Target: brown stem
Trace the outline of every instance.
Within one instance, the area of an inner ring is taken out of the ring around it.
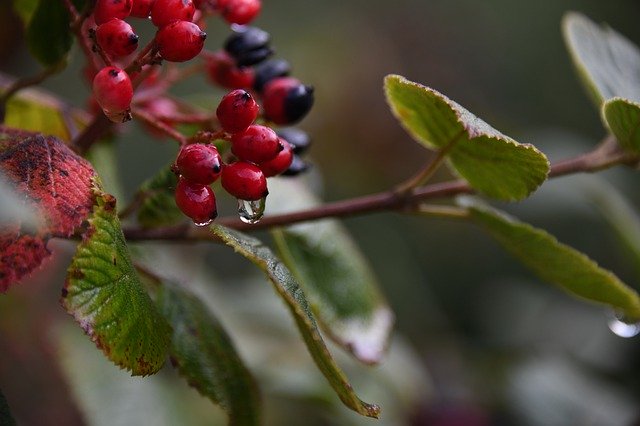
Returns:
[[[6,104],[12,96],[20,90],[40,83],[52,75],[60,71],[62,67],[58,66],[51,66],[34,75],[18,79],[13,82],[0,97],[0,123],[3,123],[6,112]]]
[[[132,109],[132,114],[134,118],[140,120],[164,133],[168,136],[176,140],[182,146],[188,144],[188,138],[173,128],[160,121],[155,117],[140,109]]]
[[[107,134],[114,124],[103,114],[99,112],[92,121],[80,134],[72,143],[72,148],[81,155],[86,154],[92,145]]]

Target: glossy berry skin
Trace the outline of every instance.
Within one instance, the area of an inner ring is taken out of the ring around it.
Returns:
[[[221,15],[228,23],[233,24],[244,25],[249,23],[257,17],[261,9],[261,0],[218,0],[217,4],[217,8]]]
[[[193,183],[208,185],[214,182],[219,177],[222,167],[222,160],[217,150],[214,145],[196,143],[184,146],[181,150],[176,160],[175,169],[182,177]]]
[[[287,128],[283,129],[280,129],[276,131],[279,137],[283,139],[289,143],[293,148],[293,153],[299,155],[303,153],[310,147],[311,143],[311,139],[308,134],[304,131],[297,128]]]
[[[212,189],[208,186],[191,182],[184,178],[180,178],[176,187],[175,196],[175,200],[176,204],[183,213],[190,218],[197,224],[206,224],[217,217],[217,208],[215,195]]]
[[[137,49],[139,37],[133,31],[132,27],[126,22],[120,19],[113,19],[98,26],[96,30],[96,39],[98,44],[107,54],[118,57],[129,55]]]
[[[101,25],[113,19],[124,19],[129,16],[132,8],[132,0],[97,0],[94,9],[94,18],[96,25]]]
[[[276,78],[288,76],[291,70],[290,64],[286,60],[280,59],[273,59],[260,64],[255,71],[255,78],[253,87],[257,92],[261,92],[266,84]]]
[[[293,160],[293,147],[287,142],[281,139],[281,143],[284,148],[280,151],[276,157],[269,161],[261,163],[258,165],[266,177],[278,176],[288,170]]]
[[[155,1],[156,0],[133,0],[130,16],[139,18],[143,18],[145,19],[149,17],[151,12],[151,9]]]
[[[232,145],[231,150],[241,160],[254,163],[262,163],[273,159],[283,148],[276,133],[269,127],[258,125],[251,125],[244,131],[233,134],[231,140]]]
[[[224,189],[230,194],[240,200],[255,201],[267,196],[268,194],[266,178],[258,166],[243,161],[239,161],[224,166],[222,171],[221,182]]]
[[[186,21],[176,21],[160,29],[156,35],[156,41],[159,52],[164,59],[173,62],[184,62],[193,58],[199,54],[203,48],[206,35],[196,24]]]
[[[250,66],[262,62],[272,54],[273,50],[269,47],[270,37],[269,33],[256,27],[248,27],[233,32],[227,39],[224,46],[225,51],[233,58],[238,66]]]
[[[246,91],[242,89],[236,89],[224,96],[221,101],[216,110],[217,117],[223,130],[230,133],[237,133],[246,129],[254,122],[258,115],[259,111],[259,107],[252,96]]]
[[[100,70],[93,79],[93,93],[96,100],[107,115],[120,113],[128,110],[133,97],[133,88],[130,78],[124,70],[114,67],[105,67]]]
[[[195,13],[196,8],[192,0],[155,0],[150,13],[153,24],[158,28],[162,28],[176,21],[186,21],[191,22]]]
[[[310,166],[308,163],[301,159],[298,155],[294,154],[290,165],[288,169],[280,175],[285,176],[291,177],[296,176],[308,170]]]
[[[230,56],[224,52],[220,51],[208,56],[206,60],[206,68],[208,76],[213,83],[223,87],[231,89],[240,88],[250,88],[254,83],[254,69],[247,67],[238,67]]]
[[[281,77],[273,80],[264,87],[262,98],[265,117],[277,124],[282,125],[292,124],[301,120],[310,110],[314,102],[313,91],[312,87],[304,85],[294,78],[288,77]]]

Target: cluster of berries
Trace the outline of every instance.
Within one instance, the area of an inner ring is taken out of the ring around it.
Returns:
[[[131,17],[149,19],[158,29],[151,49],[158,52],[161,59],[173,62],[183,62],[191,60],[202,51],[206,35],[193,20],[201,17],[205,10],[217,12],[230,23],[245,24],[254,19],[261,9],[261,0],[216,0],[215,2],[202,0],[96,0],[93,16],[97,28],[91,30],[90,35],[96,42],[96,48],[111,61],[126,57],[136,50],[139,38],[125,18]],[[129,74],[123,69],[116,66],[106,66],[97,72],[93,80],[93,90],[95,99],[108,118],[115,122],[123,122],[130,119],[130,105],[133,98],[133,86]]]
[[[291,144],[268,126],[253,124],[261,109],[251,94],[243,89],[236,89],[224,96],[216,109],[216,114],[226,139],[230,140],[233,157],[225,164],[216,148],[213,144],[196,143],[183,146],[172,169],[180,176],[175,195],[177,206],[197,224],[209,224],[217,215],[214,191],[208,186],[220,177],[222,186],[227,192],[238,199],[241,217],[250,222],[259,219],[264,209],[264,201],[268,193],[266,178],[288,172],[293,162],[295,151],[303,150],[310,144],[305,132],[293,129],[284,130],[282,134],[297,142],[298,146]],[[247,207],[251,207],[251,212],[247,212]]]

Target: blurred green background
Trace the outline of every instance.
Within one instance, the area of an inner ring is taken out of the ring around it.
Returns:
[[[560,21],[565,10],[577,10],[606,23],[640,44],[640,4],[636,1],[580,1],[468,0],[265,1],[263,13],[255,24],[270,32],[278,55],[292,62],[295,76],[316,88],[316,106],[301,126],[313,135],[311,179],[328,201],[384,190],[410,176],[429,155],[405,134],[387,109],[382,90],[382,77],[393,72],[437,89],[516,140],[535,144],[554,161],[589,150],[605,135],[597,112],[577,81],[561,37]],[[376,371],[348,364],[348,369],[363,399],[383,403],[381,425],[640,425],[640,340],[616,338],[607,328],[608,312],[575,300],[534,277],[471,225],[387,213],[344,220],[372,264],[397,317],[397,333],[389,363]],[[0,340],[0,385],[24,424],[72,424],[82,417],[91,424],[181,424],[185,416],[165,417],[159,413],[186,411],[190,424],[213,424],[205,414],[215,410],[187,390],[161,385],[174,382],[168,373],[158,378],[157,392],[121,388],[124,379],[81,337],[56,303],[65,265],[63,255],[56,264],[60,279],[54,283],[50,271],[0,297],[0,332],[13,338]],[[193,262],[193,278],[211,298],[245,354],[264,351],[268,356],[248,355],[263,384],[270,424],[307,424],[375,424],[370,420],[360,420],[339,406],[301,348],[296,347],[291,323],[278,317],[282,305],[263,306],[265,284],[222,248],[172,246],[172,254]],[[613,170],[595,176],[574,176],[549,182],[530,199],[518,205],[501,206],[591,256],[639,289],[638,266],[625,252],[595,200],[618,191],[633,205],[640,206],[637,171]],[[127,195],[174,156],[175,145],[166,141],[155,142],[133,124],[118,138],[117,157]],[[10,14],[9,0],[0,2],[0,71],[24,76],[38,69],[26,50],[16,18]],[[68,351],[61,373],[82,390],[73,394],[80,402],[84,413],[64,414],[55,398],[56,381],[43,383],[49,352]],[[80,81],[81,56],[75,53],[68,70],[43,85],[81,108],[89,91]],[[99,404],[100,395],[94,395],[100,383],[120,396],[110,409],[127,403],[127,394],[142,407],[158,410],[157,418],[115,416]],[[22,335],[39,328],[24,317],[43,313],[63,324],[38,347],[42,355],[29,354],[31,342]],[[223,92],[208,85],[204,78],[196,77],[176,88],[176,94],[209,98],[213,110]],[[211,19],[206,47],[216,50],[229,30],[219,20]],[[258,322],[274,317],[263,345],[250,346],[258,338],[250,325],[253,317]],[[182,394],[188,394],[190,403],[157,401],[181,401]],[[60,252],[71,251],[66,244],[56,244]],[[50,421],[63,415],[69,416],[65,423]],[[284,371],[276,369],[279,363],[290,366]],[[437,179],[451,178],[444,172]]]

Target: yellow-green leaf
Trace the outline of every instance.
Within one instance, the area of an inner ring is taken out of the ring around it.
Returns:
[[[640,103],[621,98],[612,98],[603,103],[602,110],[602,115],[607,126],[617,140],[625,149],[640,153]]]
[[[160,310],[173,328],[173,334],[170,353],[172,363],[186,379],[189,384],[195,388],[203,395],[222,407],[228,413],[230,425],[258,425],[260,417],[259,395],[255,381],[239,356],[230,338],[220,323],[200,300],[185,290],[166,283],[159,288],[157,303]]]
[[[569,293],[592,302],[608,305],[623,316],[628,321],[640,321],[640,298],[637,292],[626,285],[613,273],[603,268],[584,254],[571,247],[559,242],[556,238],[545,231],[531,226],[468,197],[460,198],[460,203],[467,208],[473,221],[491,234],[506,249],[544,280],[557,285]]]
[[[116,212],[114,197],[96,190],[96,206],[88,221],[89,226],[69,267],[61,301],[62,305],[76,320],[87,334],[113,363],[137,375],[150,375],[160,370],[164,363],[170,342],[170,328],[144,289],[133,267]]]
[[[319,369],[327,379],[343,403],[348,407],[362,415],[377,418],[381,409],[376,405],[364,402],[357,397],[343,372],[333,359],[323,340],[304,294],[302,290],[290,272],[269,248],[254,238],[218,225],[210,227],[214,234],[240,254],[260,268],[268,277],[276,290],[288,307],[309,350],[311,355]]]
[[[529,144],[521,144],[496,130],[461,106],[435,90],[417,83],[412,82],[398,75],[388,75],[385,80],[385,88],[387,99],[392,111],[403,126],[414,139],[430,149],[447,150],[449,165],[475,189],[488,196],[503,200],[519,200],[525,198],[542,184],[546,179],[549,168],[549,163],[545,155]]]

